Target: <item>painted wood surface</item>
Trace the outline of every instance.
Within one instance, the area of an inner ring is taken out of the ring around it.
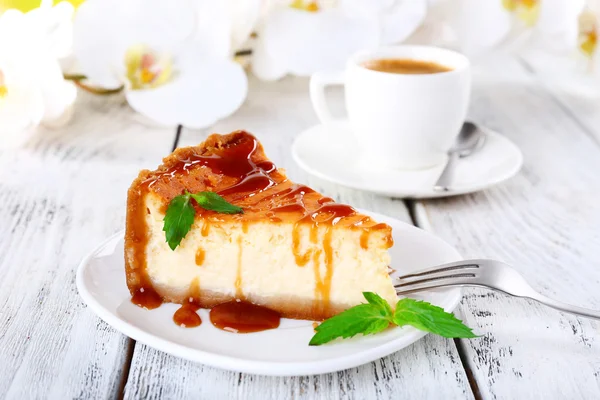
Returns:
[[[361,367],[333,374],[290,378],[262,377],[222,371],[176,358],[138,343],[135,347],[124,398],[139,398],[266,399],[374,399],[437,398],[441,392],[446,399],[472,398],[472,393],[453,340],[430,336],[390,356]],[[297,167],[291,157],[291,145],[295,136],[303,130],[317,123],[307,92],[308,80],[300,78],[287,78],[277,83],[264,83],[252,78],[249,97],[243,107],[233,116],[220,122],[209,130],[196,131],[184,130],[179,145],[186,146],[200,143],[212,132],[225,133],[238,129],[245,129],[256,134],[263,144],[267,155],[280,167],[285,168],[292,180],[305,183],[336,200],[396,217],[410,223],[410,218],[403,201],[380,197],[330,184],[309,176]],[[333,91],[332,100],[341,110],[341,91]]]
[[[600,132],[600,124],[594,126],[594,135],[590,135],[592,116],[586,114],[585,121],[578,118],[586,112],[576,103],[562,104],[566,97],[558,98],[539,84],[532,72],[516,61],[489,65],[485,72],[478,75],[470,114],[473,119],[503,133],[517,144],[524,153],[525,162],[521,172],[508,182],[483,192],[444,200],[426,201],[417,204],[419,223],[455,246],[466,257],[487,257],[505,261],[516,267],[536,289],[551,298],[600,310],[600,177],[600,147],[595,139]],[[600,397],[600,335],[598,322],[561,313],[532,302],[482,290],[469,290],[463,300],[462,313],[469,325],[484,335],[476,340],[461,341],[468,367],[472,368],[481,396],[486,399],[541,398],[587,399]]]
[[[80,93],[73,122],[59,130],[41,129],[20,148],[0,151],[0,398],[23,399],[111,398],[117,396],[124,384],[123,368],[129,355],[127,349],[131,341],[105,324],[86,308],[78,294],[75,285],[75,270],[82,257],[106,237],[124,227],[126,189],[141,167],[156,165],[173,144],[173,129],[148,128],[136,122],[131,111],[121,98],[92,98],[84,93]]]
[[[538,59],[534,56],[524,54],[518,57],[518,61],[526,71],[530,72],[538,84],[547,90],[549,95],[557,104],[573,121],[580,129],[600,145],[600,115],[598,111],[600,107],[600,79],[587,75],[576,75],[577,70],[573,62],[571,70],[566,69],[564,80],[558,75],[552,71],[552,61]]]
[[[173,146],[175,129],[146,126],[119,97],[99,98],[80,93],[74,120],[61,130],[42,130],[16,150],[0,150],[0,381],[0,398],[142,398],[339,399],[462,398],[509,399],[600,398],[599,323],[569,316],[526,301],[484,291],[468,290],[458,313],[484,336],[471,341],[453,341],[430,336],[382,360],[342,372],[311,377],[273,378],[226,372],[169,356],[124,337],[98,319],[83,304],[75,290],[75,270],[81,258],[105,237],[124,227],[126,189],[140,168],[154,168]],[[465,256],[497,258],[514,264],[543,294],[600,310],[600,207],[596,206],[600,195],[600,118],[597,103],[553,90],[535,75],[535,69],[522,60],[495,60],[476,70],[471,116],[474,120],[502,132],[521,147],[526,159],[522,172],[510,181],[483,192],[450,199],[407,203],[336,186],[306,175],[291,160],[290,147],[295,135],[317,122],[309,102],[306,79],[288,78],[272,84],[250,80],[250,95],[240,111],[205,131],[183,130],[179,146],[199,143],[210,133],[244,128],[258,135],[270,157],[296,181],[303,182],[340,201],[411,221],[406,205],[415,210],[418,223],[456,246]],[[342,111],[341,91],[332,92],[337,111]]]

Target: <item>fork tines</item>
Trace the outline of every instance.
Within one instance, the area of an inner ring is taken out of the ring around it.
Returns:
[[[465,284],[478,277],[477,270],[481,267],[477,264],[472,262],[466,263],[456,262],[454,263],[446,264],[416,273],[404,275],[398,278],[399,283],[394,285],[398,293],[406,293],[429,289],[437,287]]]

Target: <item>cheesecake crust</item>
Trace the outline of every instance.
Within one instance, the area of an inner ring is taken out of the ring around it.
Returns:
[[[251,294],[243,297],[245,301],[271,309],[278,312],[282,317],[294,319],[321,321],[331,317],[347,309],[349,305],[331,302],[326,310],[315,305],[315,301],[299,297],[292,294],[288,296],[268,297]],[[191,293],[182,294],[168,288],[156,288],[163,301],[178,304],[185,304],[189,302],[190,297],[194,299],[193,303],[202,308],[210,309],[217,305],[238,299],[238,296],[233,296],[218,292],[204,289],[199,296]]]
[[[293,224],[293,242],[290,247],[297,265],[301,267],[322,257],[326,273],[319,276],[314,299],[309,300],[290,297],[264,299],[252,294],[244,294],[238,290],[234,296],[204,290],[193,301],[207,308],[234,298],[242,298],[273,309],[281,313],[283,317],[321,320],[342,311],[347,306],[333,303],[329,300],[333,270],[333,250],[331,244],[331,234],[334,229],[352,229],[360,232],[360,244],[363,249],[368,246],[370,234],[375,232],[383,238],[383,247],[389,247],[393,244],[390,226],[377,222],[346,205],[339,204],[304,185],[295,184],[266,157],[262,146],[255,137],[244,131],[237,131],[227,135],[212,134],[203,144],[178,149],[164,159],[162,164],[155,171],[143,170],[132,184],[128,192],[125,243],[125,262],[128,287],[133,297],[143,298],[146,305],[164,302],[184,303],[191,294],[178,292],[165,287],[155,287],[146,267],[147,258],[146,249],[149,234],[146,219],[150,211],[145,202],[146,197],[150,196],[160,204],[160,212],[164,214],[169,203],[173,198],[186,192],[212,191],[218,193],[229,202],[243,208],[244,214],[221,214],[195,206],[197,225],[209,232],[211,224],[226,225],[230,224],[239,225],[247,232],[249,225],[254,223]],[[310,237],[316,244],[319,233],[324,231],[318,250],[304,250],[300,248],[300,231],[309,227]]]

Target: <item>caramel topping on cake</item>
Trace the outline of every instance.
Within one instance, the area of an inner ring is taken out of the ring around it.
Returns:
[[[198,208],[197,215],[220,220],[239,220],[252,221],[268,219],[325,223],[343,226],[354,226],[367,230],[377,226],[375,222],[357,212],[350,206],[335,203],[333,199],[325,197],[304,185],[295,184],[288,180],[285,174],[266,158],[262,146],[255,137],[243,130],[226,135],[213,134],[200,146],[178,149],[163,160],[163,164],[155,172],[145,171],[140,172],[141,189],[153,192],[161,198],[166,209],[171,199],[188,191],[194,193],[202,191],[213,191],[224,197],[227,201],[244,209],[244,214],[225,215]],[[388,228],[387,225],[375,228]]]

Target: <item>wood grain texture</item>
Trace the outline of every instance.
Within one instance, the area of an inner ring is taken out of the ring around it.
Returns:
[[[406,398],[437,399],[442,392],[444,399],[473,397],[453,340],[429,336],[424,339],[390,356],[364,366],[333,374],[290,378],[262,377],[223,371],[170,356],[138,343],[135,348],[125,394],[125,398],[210,399],[224,398],[231,399],[399,399]],[[242,108],[233,116],[216,124],[208,130],[198,131],[183,130],[180,147],[200,143],[210,132],[226,133],[238,129],[244,129],[256,134],[263,144],[267,155],[280,167],[285,168],[292,180],[305,183],[336,200],[393,216],[410,223],[410,219],[403,201],[380,197],[330,184],[308,176],[296,166],[291,157],[291,145],[296,135],[317,122],[308,97],[308,80],[299,78],[289,78],[273,83],[260,82],[251,78],[249,96]],[[341,91],[333,91],[333,103],[341,109]]]
[[[470,114],[473,119],[505,134],[522,149],[525,161],[522,171],[510,181],[483,192],[443,200],[425,201],[417,204],[419,222],[455,246],[466,257],[487,257],[505,261],[516,267],[536,289],[552,298],[600,310],[600,233],[600,208],[597,203],[600,198],[600,147],[594,138],[582,129],[580,121],[573,119],[585,110],[568,112],[518,61],[489,63],[485,72],[477,73]],[[470,289],[463,300],[462,311],[468,324],[484,335],[480,338],[460,342],[484,399],[548,399],[553,398],[576,399],[600,398],[600,335],[598,322],[563,314],[535,303],[487,291]],[[595,126],[595,136],[600,126]]]
[[[223,371],[170,356],[138,343],[135,350],[130,375],[125,394],[125,399],[265,399],[390,399],[437,399],[442,393],[444,399],[473,398],[452,341],[440,340],[430,335],[421,341],[390,356],[360,367],[332,374],[286,378],[257,376]]]
[[[563,110],[579,127],[585,133],[600,145],[600,115],[598,111],[600,107],[600,80],[594,79],[579,69],[579,76],[573,64],[573,70],[566,70],[562,72],[565,76],[560,75],[552,72],[552,61],[546,62],[525,54],[518,59],[524,68],[532,73],[535,80],[541,85]]]
[[[175,129],[145,126],[120,98],[97,98],[81,93],[73,123],[59,130],[43,130],[16,150],[0,150],[0,376],[0,398],[118,398],[127,366],[131,341],[107,326],[86,309],[75,290],[75,269],[82,257],[104,238],[123,227],[126,189],[140,168],[153,168],[170,151]],[[600,126],[595,102],[555,92],[519,60],[492,60],[475,71],[475,85],[471,113],[473,119],[507,135],[523,150],[526,162],[520,174],[506,183],[480,193],[442,200],[419,202],[416,206],[420,223],[457,247],[465,256],[499,258],[517,267],[537,289],[553,298],[600,309],[600,208],[596,205],[600,195]],[[473,398],[472,392],[453,341],[431,336],[377,362],[338,373],[309,377],[273,378],[226,372],[172,357],[136,343],[124,393],[126,398],[230,398],[251,399],[320,398],[324,399]],[[484,291],[469,290],[459,312],[483,337],[459,343],[462,355],[473,374],[483,399],[571,398],[600,398],[599,323],[573,317],[526,301]],[[258,135],[272,160],[288,170],[291,179],[305,183],[338,200],[410,221],[404,202],[343,188],[308,176],[293,163],[290,153],[292,139],[301,131],[317,122],[308,99],[307,80],[288,78],[276,83],[263,83],[251,78],[249,99],[235,115],[204,131],[183,131],[180,145],[198,144],[211,132],[224,132],[244,128]],[[341,110],[340,91],[333,91],[335,109]]]
[[[102,322],[83,305],[75,286],[75,270],[82,257],[107,236],[122,228],[124,221],[126,189],[141,167],[156,165],[173,143],[173,128],[149,128],[131,121],[133,114],[122,98],[96,98],[81,92],[76,105],[74,120],[67,126],[58,130],[39,129],[33,137],[17,149],[0,151],[0,314],[0,398],[16,399],[51,398],[111,398],[119,392],[129,340]]]

